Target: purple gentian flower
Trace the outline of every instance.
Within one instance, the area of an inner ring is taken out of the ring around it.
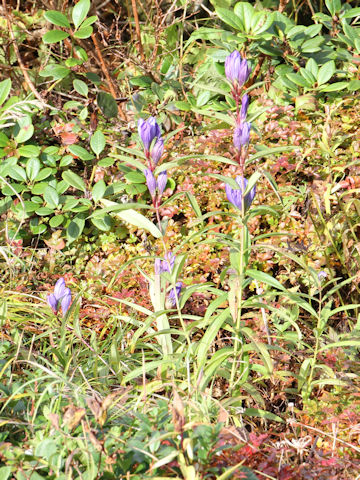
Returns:
[[[157,183],[159,194],[161,196],[165,189],[167,182],[167,173],[164,169],[158,176]]]
[[[318,274],[318,278],[320,281],[321,282],[327,278],[328,276],[327,272],[323,271],[320,271]]]
[[[175,263],[176,255],[171,252],[167,252],[166,256],[165,254],[164,260],[161,261],[160,272],[167,272],[171,273],[171,272],[173,269]]]
[[[164,143],[162,138],[158,137],[158,138],[153,148],[152,147],[151,155],[153,162],[154,160],[155,166],[158,163],[163,153],[164,149]]]
[[[240,150],[241,146],[249,144],[250,136],[251,123],[249,122],[242,122],[238,124],[237,125],[234,131],[233,138],[233,142],[235,147]]]
[[[155,274],[159,275],[164,272],[168,272],[171,273],[173,269],[176,257],[172,252],[167,252],[167,253],[164,258],[164,260],[159,259],[159,258],[155,259]]]
[[[246,82],[251,72],[251,69],[246,59],[242,59],[240,53],[235,49],[225,60],[225,73],[228,80],[234,85],[243,86]]]
[[[249,105],[250,99],[248,95],[246,93],[242,98],[242,102],[240,114],[240,119],[243,123],[246,119],[247,113]]]
[[[138,121],[138,132],[142,142],[146,151],[149,151],[150,146],[155,137],[159,138],[161,133],[160,128],[156,121],[155,117],[149,117],[145,122],[141,117]]]
[[[169,303],[173,308],[176,304],[176,298],[179,299],[183,284],[181,281],[180,281],[176,283],[175,288],[172,288],[169,293],[168,298]]]
[[[56,283],[54,289],[54,293],[47,296],[47,302],[52,309],[56,315],[61,305],[62,314],[65,315],[71,303],[71,293],[70,289],[65,286],[65,281],[62,276]]]
[[[239,189],[234,189],[228,184],[225,185],[225,189],[227,197],[230,203],[240,210],[242,210],[243,196],[243,192],[246,190],[248,183],[247,179],[240,176],[236,176],[236,181],[239,186]],[[246,212],[250,206],[255,196],[256,192],[256,184],[245,196],[244,203],[244,212]]]
[[[146,182],[149,192],[153,198],[156,192],[156,180],[153,173],[150,169],[145,169],[144,172],[144,174],[146,178]]]

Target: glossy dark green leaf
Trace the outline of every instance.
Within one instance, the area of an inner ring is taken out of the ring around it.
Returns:
[[[44,13],[44,18],[45,16],[46,20],[55,25],[58,26],[66,28],[70,28],[70,24],[66,16],[62,13],[58,11],[54,10],[49,10]]]
[[[112,118],[117,117],[118,113],[118,107],[116,101],[113,96],[109,94],[104,92],[100,92],[97,96],[97,103],[102,112],[104,116],[108,118]]]
[[[69,37],[68,33],[61,30],[52,30],[48,32],[42,37],[43,42],[47,44],[50,44],[59,42]]]

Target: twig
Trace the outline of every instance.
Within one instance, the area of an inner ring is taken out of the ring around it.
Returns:
[[[284,11],[286,7],[289,2],[289,0],[280,0],[278,11],[281,13]]]
[[[139,54],[140,54],[141,59],[145,64],[146,59],[144,53],[142,44],[141,39],[141,34],[140,29],[139,20],[136,3],[136,0],[131,0],[135,24],[135,29],[138,41]]]
[[[16,40],[12,27],[11,21],[9,15],[6,5],[6,0],[2,0],[3,7],[7,22],[9,32],[12,42],[17,60],[23,75],[26,83],[34,95],[41,103],[44,108],[46,105],[41,95],[36,89],[34,84],[29,76],[25,66],[22,60]]]
[[[265,55],[262,54],[260,57],[258,62],[253,72],[251,79],[247,82],[246,87],[247,88],[248,88],[254,84],[260,72],[260,70],[262,66],[265,59]]]
[[[118,96],[113,83],[107,67],[103,57],[101,51],[98,40],[95,33],[94,32],[91,36],[92,40],[94,44],[98,59],[100,63],[102,71],[106,78],[109,88],[110,92],[114,98],[117,98]],[[121,119],[127,121],[126,116],[122,109],[120,104],[118,104],[118,111],[121,118]]]

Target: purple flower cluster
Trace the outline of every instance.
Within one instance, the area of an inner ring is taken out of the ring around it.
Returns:
[[[154,204],[158,205],[159,204],[167,183],[167,173],[165,169],[160,173],[156,179],[153,172],[163,153],[164,149],[164,143],[161,135],[160,128],[154,117],[149,117],[147,120],[139,119],[138,124],[138,133],[143,144],[146,158],[148,162],[148,167],[143,171],[146,178],[146,183]]]
[[[47,302],[52,309],[55,315],[57,314],[61,305],[62,314],[65,315],[70,306],[71,302],[71,293],[70,289],[65,286],[65,280],[61,277],[56,283],[54,289],[54,293],[47,295]]]
[[[239,52],[236,50],[225,59],[225,72],[227,79],[231,82],[232,86],[231,92],[236,103],[237,109],[236,123],[233,136],[233,143],[237,151],[237,158],[239,163],[241,175],[236,177],[236,181],[239,186],[238,190],[232,188],[226,183],[225,188],[228,200],[237,208],[244,212],[249,208],[256,194],[256,185],[244,196],[248,182],[243,175],[247,152],[247,146],[250,140],[251,123],[246,121],[250,99],[246,93],[241,97],[242,88],[247,81],[251,72],[251,69],[246,59],[241,57]],[[240,97],[241,98],[241,108],[240,105]]]

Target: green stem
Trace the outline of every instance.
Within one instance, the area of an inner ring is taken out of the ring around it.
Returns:
[[[243,195],[241,207],[241,227],[242,229],[240,237],[240,247],[239,276],[239,290],[237,298],[237,315],[235,327],[234,332],[235,337],[234,342],[234,357],[232,366],[229,387],[231,391],[234,386],[235,375],[238,361],[237,363],[240,347],[241,320],[242,312],[242,300],[243,292],[244,270],[244,243],[245,227],[244,222],[245,208],[244,195]],[[243,174],[242,176],[242,184],[241,189],[244,194],[245,188],[245,184]]]
[[[161,226],[161,222],[158,204],[156,202],[155,206],[156,216],[158,224],[159,229],[162,235],[161,238],[163,246],[164,254],[164,258],[168,261],[169,271],[171,271],[171,268],[168,256],[168,252],[165,241]],[[178,297],[175,292],[175,296],[176,306],[178,312],[179,318],[188,346],[191,346],[191,341],[189,336],[182,316]],[[176,293],[176,285],[172,285],[172,289],[173,287]]]

